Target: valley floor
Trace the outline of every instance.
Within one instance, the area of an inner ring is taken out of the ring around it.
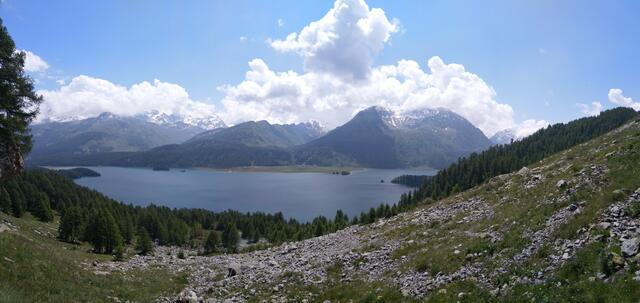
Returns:
[[[545,302],[638,302],[640,295],[640,122],[634,122],[606,135],[551,157],[519,172],[496,177],[473,189],[440,201],[428,203],[418,209],[367,225],[353,226],[329,235],[249,253],[230,255],[198,256],[194,252],[172,247],[158,247],[152,256],[134,256],[124,262],[114,262],[85,252],[87,248],[61,244],[54,239],[55,226],[51,224],[30,225],[29,220],[2,217],[4,229],[0,236],[0,302],[10,302],[25,298],[43,298],[47,301],[113,301],[129,301],[240,302],[446,302],[464,301]],[[184,259],[177,257],[180,250],[187,252]]]

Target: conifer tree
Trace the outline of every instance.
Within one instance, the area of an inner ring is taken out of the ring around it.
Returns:
[[[237,252],[239,239],[239,234],[235,224],[231,223],[227,224],[224,229],[222,238],[223,244],[225,248],[232,252]]]
[[[59,231],[59,239],[70,243],[74,243],[80,240],[82,233],[82,216],[79,209],[75,206],[71,206],[65,210],[60,220]]]
[[[9,194],[3,186],[1,189],[0,187],[0,211],[2,211],[8,214],[11,213],[11,199]]]
[[[209,254],[217,252],[218,247],[219,247],[221,242],[219,233],[216,231],[211,231],[209,234],[205,243],[204,250],[205,254]]]
[[[152,253],[153,251],[153,243],[149,234],[145,228],[140,228],[137,237],[136,249],[138,250],[139,254],[143,255],[147,255]]]

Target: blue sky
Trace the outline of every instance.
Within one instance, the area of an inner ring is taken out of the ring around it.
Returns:
[[[614,106],[606,99],[610,88],[620,88],[626,97],[640,100],[640,59],[640,1],[370,1],[369,7],[383,9],[387,18],[398,20],[399,28],[389,39],[382,50],[374,54],[374,66],[393,64],[402,59],[415,60],[426,71],[426,61],[433,56],[439,56],[447,63],[458,63],[484,80],[496,93],[496,101],[512,106],[515,120],[535,119],[553,122],[564,121],[584,115],[577,104],[598,101],[606,108]],[[278,51],[265,42],[269,39],[284,39],[289,33],[298,32],[310,23],[323,17],[334,4],[329,1],[51,1],[5,0],[0,8],[0,14],[19,48],[31,51],[50,65],[46,73],[34,74],[40,89],[55,90],[59,87],[53,80],[69,80],[78,75],[100,78],[125,87],[156,79],[182,86],[192,99],[214,103],[218,109],[226,93],[217,89],[223,84],[236,85],[244,80],[250,59],[260,58],[275,72],[291,70],[301,74],[305,72],[304,61],[297,53]]]

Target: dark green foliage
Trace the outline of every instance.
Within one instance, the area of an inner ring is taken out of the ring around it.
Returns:
[[[410,200],[401,201],[399,206],[404,207],[423,201],[428,198],[438,199],[459,191],[468,189],[480,184],[490,178],[498,175],[512,172],[543,159],[551,155],[587,141],[621,126],[632,119],[637,118],[638,114],[634,110],[627,108],[616,108],[602,112],[599,116],[579,119],[565,124],[561,123],[543,129],[524,139],[508,145],[497,145],[481,153],[474,153],[467,157],[461,159],[456,163],[441,171],[435,176],[428,179],[413,196]]]
[[[100,177],[101,175],[97,172],[87,168],[79,167],[80,168],[63,169],[57,170],[58,173],[66,177],[73,179],[78,179],[84,177]]]
[[[227,224],[224,229],[222,235],[222,242],[224,247],[228,250],[232,252],[237,252],[238,248],[238,243],[240,239],[240,237],[237,229],[235,225],[236,224]]]
[[[84,229],[83,222],[84,221],[80,210],[77,206],[71,206],[65,210],[61,217],[60,221],[59,230],[59,239],[66,242],[73,243],[80,241]]]
[[[41,221],[45,222],[49,222],[53,220],[53,212],[51,208],[49,198],[46,194],[42,192],[38,192],[35,196],[36,201],[33,210],[31,210],[34,215]]]
[[[86,230],[86,239],[91,243],[94,248],[94,251],[98,253],[105,253],[109,254],[113,253],[117,246],[122,244],[122,237],[116,221],[110,212],[104,209],[99,209],[93,213],[88,222]]]
[[[123,244],[121,243],[119,243],[115,249],[114,257],[114,261],[124,261],[125,259],[124,255],[125,251],[125,248]]]
[[[141,255],[147,255],[153,252],[153,243],[149,234],[145,228],[141,228],[138,233],[137,238],[136,248]]]
[[[25,74],[24,68],[25,58],[25,54],[16,50],[15,44],[0,18],[0,77],[3,81],[0,81],[0,140],[4,146],[9,146],[16,147],[21,154],[27,154],[31,148],[31,135],[28,127],[30,123],[36,115],[38,106],[42,100],[42,97],[36,94],[34,89],[33,80]]]
[[[221,239],[220,234],[216,231],[211,231],[209,234],[205,243],[204,249],[204,253],[207,254],[211,254],[217,252],[219,247],[221,243]]]
[[[415,187],[416,188],[421,186],[430,176],[422,175],[402,175],[392,179],[390,182],[396,184],[400,184],[411,187]]]
[[[0,211],[7,213],[11,213],[11,198],[8,192],[4,188],[0,188]]]

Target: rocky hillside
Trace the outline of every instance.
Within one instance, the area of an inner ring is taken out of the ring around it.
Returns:
[[[617,130],[510,174],[500,175],[470,190],[436,202],[427,201],[417,209],[366,226],[353,226],[333,234],[251,253],[203,257],[187,251],[186,259],[176,258],[178,248],[161,247],[153,256],[135,256],[126,262],[85,263],[86,269],[100,275],[131,273],[148,268],[157,268],[188,275],[188,285],[176,296],[161,297],[159,301],[220,302],[229,299],[233,302],[323,302],[328,299],[332,302],[467,301],[578,301],[626,302],[640,298],[639,246],[640,240],[640,121],[634,121]]]

